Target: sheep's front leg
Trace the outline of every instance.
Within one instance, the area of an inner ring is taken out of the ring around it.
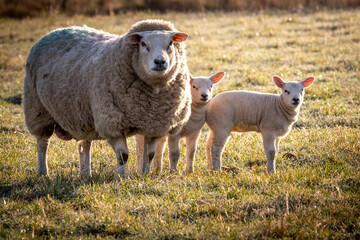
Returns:
[[[169,135],[168,138],[169,155],[170,163],[170,170],[175,171],[177,171],[177,167],[178,161],[180,157],[180,151],[179,146],[180,136],[176,135]]]
[[[80,175],[83,177],[89,177],[91,174],[91,158],[90,153],[91,145],[91,141],[84,140],[80,140],[78,143],[78,146],[80,158]]]
[[[144,140],[144,147],[143,160],[143,164],[142,171],[143,169],[143,174],[148,174],[150,171],[151,161],[153,160],[155,152],[155,148],[159,138],[151,138],[145,137]]]
[[[107,139],[108,143],[110,144],[114,151],[116,155],[117,159],[117,172],[119,176],[124,177],[125,177],[126,171],[126,165],[128,158],[128,154],[129,154],[126,142],[126,138],[125,137],[123,138],[119,138],[115,139],[111,138],[112,139]]]
[[[48,144],[49,137],[45,137],[43,136],[37,138],[37,149],[38,157],[37,174],[38,176],[43,175],[47,175],[48,173],[48,167],[47,162],[46,155]]]
[[[155,154],[153,160],[153,166],[155,171],[160,172],[161,172],[162,168],[162,162],[163,154],[165,149],[167,138],[168,137],[164,137],[160,139],[156,145]]]
[[[222,155],[225,144],[226,145],[230,132],[221,131],[220,133],[218,132],[211,132],[208,141],[212,140],[211,141],[211,147],[210,151],[211,157],[211,161],[209,162],[208,160],[208,169],[213,170],[219,170],[221,169]]]
[[[192,173],[193,171],[193,165],[196,149],[197,141],[200,134],[200,130],[186,137],[186,164],[185,173],[188,174]]]
[[[267,171],[270,172],[275,172],[275,158],[277,154],[276,137],[275,133],[271,132],[264,132],[262,133],[263,139],[263,144],[267,159]]]

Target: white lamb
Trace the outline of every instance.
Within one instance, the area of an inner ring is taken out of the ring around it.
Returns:
[[[205,122],[205,114],[206,106],[212,97],[213,85],[219,83],[224,78],[225,74],[224,72],[219,72],[210,77],[191,77],[190,86],[191,84],[191,95],[192,99],[191,108],[191,114],[190,118],[179,133],[175,134],[170,134],[166,137],[162,138],[157,144],[153,160],[155,170],[160,172],[163,153],[165,148],[166,138],[168,141],[170,164],[170,170],[176,171],[179,157],[180,157],[179,142],[182,137],[186,137],[186,167],[185,172],[188,174],[193,172],[193,165],[197,142],[201,129]],[[138,167],[143,165],[140,162],[143,155],[143,151],[140,146],[143,146],[143,137],[139,135],[136,136],[137,145],[138,173],[144,172]]]
[[[310,77],[300,82],[284,82],[279,76],[273,76],[274,83],[283,90],[281,94],[272,94],[244,91],[235,91],[223,92],[212,99],[206,108],[206,122],[210,129],[210,134],[207,141],[206,150],[206,155],[209,169],[217,170],[221,169],[221,157],[224,147],[231,132],[241,132],[254,131],[261,132],[263,140],[263,144],[267,159],[267,171],[271,172],[275,171],[275,158],[279,150],[279,145],[280,139],[286,136],[290,131],[292,126],[297,120],[299,112],[304,96],[304,88],[308,87],[314,82],[314,77]]]

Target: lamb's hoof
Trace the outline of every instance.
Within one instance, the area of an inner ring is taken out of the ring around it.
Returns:
[[[287,152],[283,154],[282,157],[283,158],[291,160],[297,160],[297,156],[291,153]]]

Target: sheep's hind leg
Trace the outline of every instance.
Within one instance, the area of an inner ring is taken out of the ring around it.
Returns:
[[[38,159],[37,174],[38,176],[43,175],[47,175],[48,173],[48,167],[47,162],[46,155],[48,144],[49,137],[43,136],[41,137],[37,137],[37,147]]]
[[[125,177],[126,171],[126,165],[128,158],[129,153],[128,150],[126,142],[126,138],[119,138],[115,139],[109,139],[107,140],[113,149],[116,155],[117,159],[117,174],[122,177]]]
[[[84,140],[80,140],[78,143],[79,154],[80,156],[80,175],[83,177],[90,177],[91,173],[91,157],[90,153],[91,145],[91,141]]]
[[[180,152],[179,145],[180,137],[177,135],[169,135],[168,138],[169,155],[170,165],[170,170],[173,171],[177,171],[178,159],[179,161],[180,156]]]

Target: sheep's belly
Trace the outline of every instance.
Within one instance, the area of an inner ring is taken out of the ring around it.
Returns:
[[[235,125],[232,130],[232,132],[246,132],[253,131],[260,132],[260,128],[259,130],[258,126],[252,125]]]

